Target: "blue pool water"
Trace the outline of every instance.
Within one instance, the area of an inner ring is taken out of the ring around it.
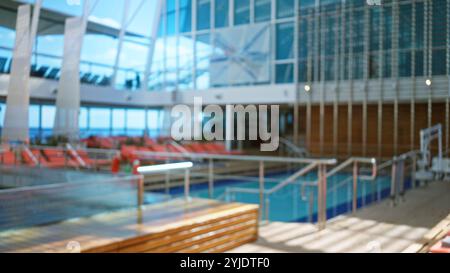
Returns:
[[[301,178],[271,195],[263,198],[269,200],[269,221],[299,222],[316,221],[317,217],[317,187],[307,187],[302,197],[301,191],[303,183],[316,181],[317,177],[315,172]],[[338,215],[351,211],[352,205],[352,186],[353,182],[350,174],[337,174],[327,179],[327,218],[331,218]],[[387,197],[390,193],[390,177],[389,176],[379,177],[374,181],[358,181],[358,207],[364,206]],[[214,199],[223,198],[226,189],[236,188],[259,189],[259,184],[257,181],[253,182],[246,182],[231,180],[225,181],[215,181],[214,192]],[[241,192],[230,195],[227,201],[232,201],[246,203],[259,204],[259,194]],[[191,185],[191,196],[199,198],[209,198],[208,188],[207,184]],[[289,174],[277,174],[266,176],[265,188],[270,189],[286,178]],[[172,195],[182,195],[182,188],[175,188],[170,190]],[[311,208],[309,199],[304,197],[314,196]]]

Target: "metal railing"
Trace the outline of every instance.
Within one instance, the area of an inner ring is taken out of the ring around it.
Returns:
[[[416,150],[413,150],[395,157],[390,160],[384,162],[378,167],[378,171],[380,172],[391,167],[391,199],[393,205],[397,205],[399,200],[404,198],[405,190],[405,173],[408,168],[410,168],[411,186],[413,189],[416,188],[416,176],[418,159],[422,155],[420,151]],[[407,165],[409,161],[409,166]]]
[[[328,186],[327,180],[328,178],[353,165],[353,202],[353,211],[356,211],[357,201],[357,183],[358,179],[375,181],[377,174],[377,166],[375,158],[361,158],[353,157],[342,163],[328,172],[326,172],[326,165],[313,162],[295,173],[272,188],[268,190],[262,188],[258,189],[238,188],[231,188],[227,189],[225,194],[229,200],[228,196],[233,194],[240,193],[260,194],[260,196],[265,196],[265,219],[269,221],[270,201],[270,196],[284,188],[288,185],[294,183],[301,177],[317,168],[318,173],[317,177],[317,181],[311,182],[303,182],[301,185],[301,189],[302,199],[303,199],[306,186],[307,187],[318,187],[318,198],[317,202],[318,206],[318,225],[319,229],[325,228],[327,219],[327,205],[326,207]],[[371,176],[359,175],[359,164],[372,164],[372,172]],[[310,216],[311,221],[312,209],[314,201],[314,196],[310,194],[309,198]],[[349,182],[347,178],[345,182]]]
[[[208,178],[208,193],[210,198],[214,198],[214,182],[215,178],[214,174],[215,164],[216,161],[237,161],[254,162],[258,164],[258,175],[259,189],[244,189],[259,194],[260,218],[263,219],[263,214],[267,215],[268,204],[264,198],[266,194],[270,194],[277,191],[282,188],[291,183],[296,179],[304,175],[317,168],[319,177],[322,182],[323,187],[325,187],[326,181],[325,175],[326,171],[326,166],[330,165],[334,165],[337,163],[336,159],[318,159],[300,158],[286,157],[264,156],[238,155],[205,154],[201,153],[185,153],[155,152],[137,151],[133,154],[142,160],[163,160],[163,158],[169,158],[179,160],[183,160],[188,159],[193,161],[197,160],[207,164]],[[267,192],[265,189],[265,178],[266,164],[267,162],[278,163],[306,164],[307,165],[294,173],[290,178],[285,180],[275,187]],[[321,224],[324,225],[324,221],[326,221],[326,206],[322,203],[319,213],[321,216]],[[263,212],[265,208],[267,212]]]
[[[185,173],[184,178],[184,196],[186,201],[190,201],[190,170],[193,166],[193,162],[181,162],[183,163],[166,164],[146,166],[141,166],[136,170],[141,176],[139,180],[138,191],[138,196],[139,196],[138,200],[139,205],[143,205],[144,195],[144,176],[150,174],[160,173],[164,173],[175,170],[184,170]]]
[[[309,155],[308,151],[304,148],[302,148],[293,143],[291,140],[281,137],[279,139],[280,143],[286,152],[287,154],[291,154],[295,156],[306,157],[310,156]],[[282,151],[282,149],[279,150]]]
[[[43,146],[37,146],[18,145],[10,148],[10,149],[14,154],[14,165],[27,165],[39,168],[42,167],[46,167],[45,162],[49,163],[46,157],[40,152],[45,150],[62,152],[61,154],[64,158],[64,164],[58,165],[58,168],[75,169],[81,169],[100,170],[102,166],[110,165],[112,159],[121,152],[117,150],[96,149],[86,148],[75,148],[69,145],[65,147]],[[88,156],[91,164],[87,164],[81,157],[78,161],[75,155],[71,154],[74,150],[77,152],[84,151]],[[24,160],[24,152],[28,155],[29,160],[34,161],[34,165]],[[3,155],[7,150],[0,151],[0,163],[3,164]],[[31,151],[37,151],[40,153],[34,153]],[[98,163],[103,162],[105,163]]]

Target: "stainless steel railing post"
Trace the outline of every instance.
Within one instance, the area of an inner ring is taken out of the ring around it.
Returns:
[[[270,217],[269,219],[270,207],[270,199],[268,196],[265,201],[265,213],[266,221],[268,224]]]
[[[166,171],[165,178],[165,194],[169,194],[170,192],[170,171],[168,171],[167,173]],[[165,161],[166,164],[169,164],[171,160],[167,159]]]
[[[313,221],[314,205],[314,192],[311,190],[310,189],[309,197],[308,220],[309,223],[312,223]]]
[[[356,161],[354,161],[353,168],[353,190],[352,209],[352,213],[355,213],[357,209],[357,198],[358,192],[357,192],[358,174],[358,162]]]
[[[186,169],[185,172],[185,176],[184,193],[186,201],[189,201],[190,199],[190,169]]]
[[[413,163],[412,161],[411,179],[411,185],[412,189],[415,189],[416,187],[416,177],[417,161],[417,157],[415,154],[412,159]]]
[[[260,161],[259,164],[259,185],[260,191],[259,195],[260,203],[260,218],[262,221],[263,217],[264,197],[264,178],[265,172],[264,161]]]
[[[320,230],[324,229],[326,225],[326,221],[327,215],[326,217],[327,209],[326,202],[327,198],[326,179],[326,169],[324,164],[319,164],[318,169],[318,222],[318,226]]]
[[[209,185],[208,190],[209,188],[209,198],[213,199],[214,197],[214,164],[213,159],[209,159],[209,166],[208,171]]]

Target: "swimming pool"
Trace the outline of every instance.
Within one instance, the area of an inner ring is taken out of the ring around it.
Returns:
[[[269,196],[265,196],[264,199],[269,201],[268,212],[270,221],[299,222],[317,221],[317,187],[304,187],[302,195],[302,185],[308,182],[312,182],[317,181],[317,176],[315,172],[302,177]],[[327,219],[351,211],[352,207],[352,184],[353,182],[351,174],[342,173],[335,175],[327,179]],[[389,176],[379,176],[375,181],[358,181],[358,193],[357,206],[361,207],[382,199],[390,195],[390,188],[391,180]],[[215,181],[214,186],[214,198],[225,200],[225,191],[235,188],[254,189],[259,189],[259,182],[245,182],[234,180],[227,180],[223,181]],[[236,192],[228,195],[227,201],[233,201],[237,202],[259,204],[259,194]],[[191,196],[198,198],[209,198],[209,190],[206,184],[191,185]],[[283,174],[274,174],[266,176],[265,189],[270,189],[274,187],[290,175],[285,173]],[[170,190],[172,195],[182,195],[182,188],[175,188]],[[309,196],[313,196],[313,202],[310,202]]]

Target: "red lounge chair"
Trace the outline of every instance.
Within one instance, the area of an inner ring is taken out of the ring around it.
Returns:
[[[157,144],[153,139],[146,137],[144,139],[144,145],[147,146],[151,146]]]
[[[43,165],[52,168],[59,168],[68,166],[69,167],[78,167],[78,164],[70,158],[66,158],[64,151],[58,150],[44,149],[43,152],[44,156],[47,158],[48,162]]]
[[[12,151],[7,151],[5,152],[0,154],[0,164],[11,166],[11,165],[15,165],[19,163],[20,163],[16,158],[15,153]]]
[[[105,149],[112,149],[114,146],[114,142],[112,138],[102,138],[99,140],[99,144],[100,148]]]
[[[123,160],[127,160],[130,162],[132,162],[135,157],[134,152],[138,150],[139,149],[135,146],[131,146],[123,145],[121,148],[121,152],[122,158]]]
[[[81,159],[85,162],[88,167],[101,166],[106,166],[111,164],[111,160],[107,159],[91,159],[86,151],[82,150],[77,150],[76,152]]]

